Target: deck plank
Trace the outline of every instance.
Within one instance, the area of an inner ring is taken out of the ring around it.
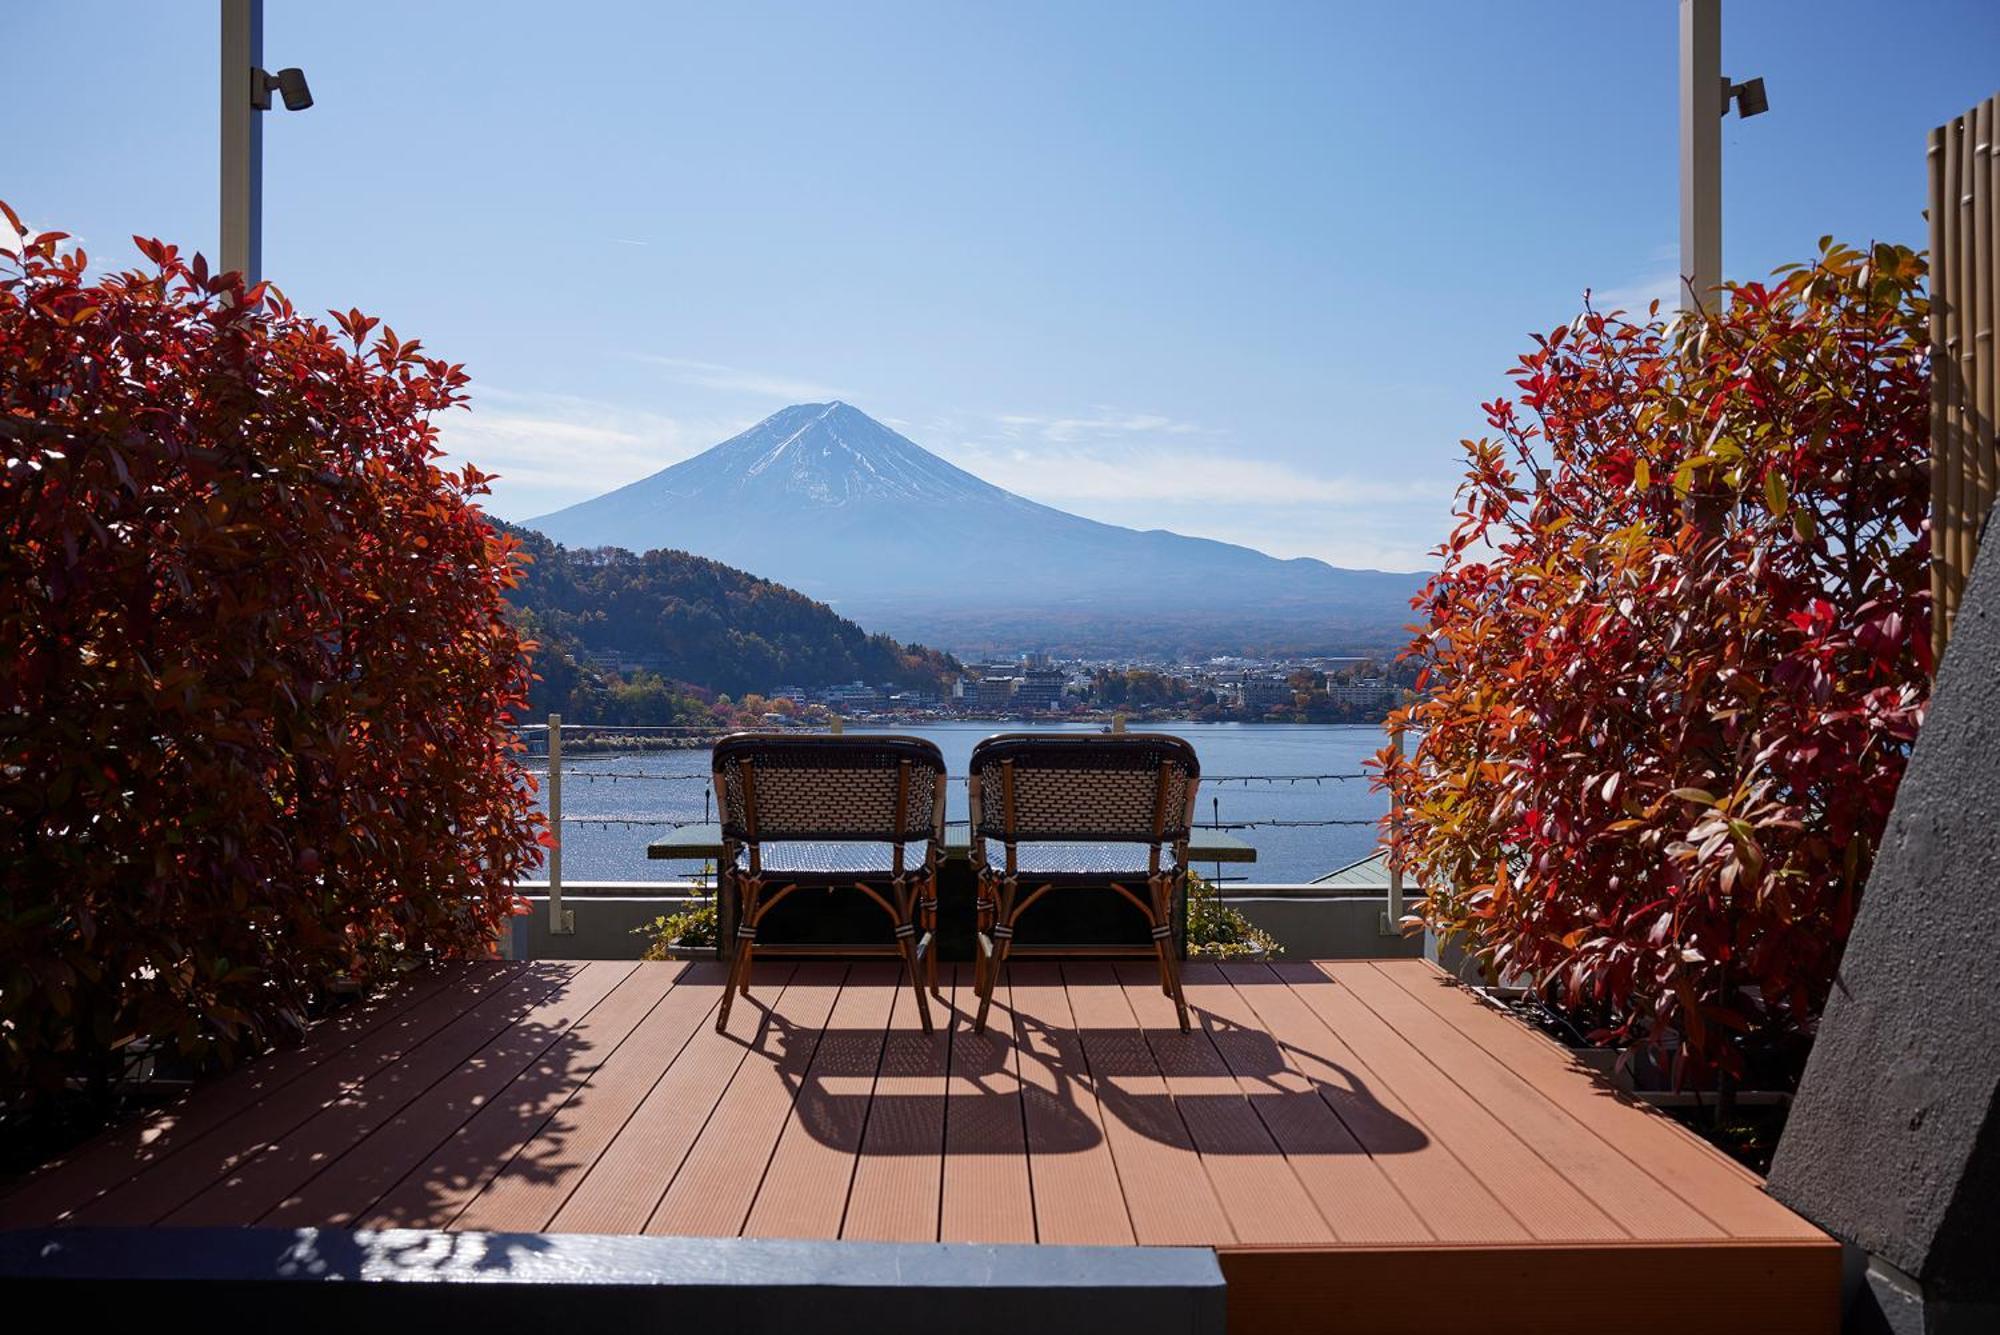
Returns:
[[[935,1033],[923,1034],[910,988],[897,988],[840,1237],[873,1241],[936,1242],[942,1186],[945,1103],[952,1013],[934,997],[931,1004]],[[947,1001],[955,994],[952,971],[941,968],[940,983]]]
[[[1165,1081],[1110,964],[1064,964],[1063,978],[1090,1082],[1096,1089],[1105,1132],[1125,1195],[1135,1238],[1142,1245],[1211,1245],[1236,1241],[1233,1228],[1178,1110],[1173,1107]]]
[[[161,1222],[174,1226],[227,1226],[263,1217],[332,1161],[346,1152],[542,1004],[569,991],[582,971],[581,965],[530,965],[513,982],[489,995],[394,1063],[355,1087],[165,1217]]]
[[[269,1052],[228,1073],[207,1080],[168,1107],[120,1127],[50,1164],[0,1197],[0,1228],[53,1226],[205,1134],[240,1117],[293,1082],[334,1061],[388,1023],[446,989],[471,970],[496,973],[506,966],[482,961],[475,965],[454,961],[399,980],[313,1025],[299,1044]]]
[[[236,1076],[199,1089],[169,1118],[113,1132],[34,1184],[45,1200],[147,1212],[180,1205],[219,1224],[248,1225],[286,1199],[280,1218],[526,1231],[753,1233],[766,1236],[1033,1239],[1045,1243],[1184,1243],[1218,1250],[1235,1335],[1333,1329],[1458,1330],[1476,1294],[1475,1323],[1552,1335],[1598,1331],[1611,1310],[1621,1330],[1666,1335],[1686,1325],[1684,1309],[1631,1298],[1662,1274],[1713,1297],[1702,1318],[1721,1335],[1833,1335],[1839,1312],[1841,1250],[1668,1120],[1615,1097],[1544,1038],[1468,997],[1422,963],[1189,965],[1184,978],[1200,1029],[1182,1036],[1148,966],[1020,963],[1002,981],[989,1042],[970,1037],[970,971],[953,971],[935,1036],[923,1036],[896,964],[762,965],[726,1036],[712,1030],[723,977],[717,964],[476,965],[400,1002],[370,1001],[307,1041],[315,1061],[285,1055],[253,1085]],[[165,1145],[119,1181],[108,1155]]]
[[[1032,1243],[1036,1241],[1035,1213],[1023,1116],[1021,1084],[1009,984],[1004,976],[997,981],[985,1034],[971,1032],[978,999],[968,977],[955,1012],[947,1091],[940,1233],[941,1242]]]
[[[471,1116],[366,1210],[350,1212],[355,1228],[417,1227],[434,1228],[448,1225],[514,1156],[540,1134],[557,1108],[587,1081],[673,987],[673,971],[634,968],[628,970],[607,996],[493,1094],[479,1098]]]
[[[444,1030],[493,997],[517,985],[535,965],[511,964],[463,974],[457,986],[439,990],[409,1009],[244,1112],[225,1121],[161,1161],[71,1215],[68,1222],[97,1225],[138,1225],[155,1223],[242,1168],[273,1145],[381,1073],[396,1067]],[[544,967],[537,977],[566,977],[573,969],[562,965]]]
[[[1059,968],[1055,964],[1022,962],[1010,966],[1007,980],[1014,1020],[1018,1071],[1022,1084],[1026,1143],[1038,1241],[1059,1245],[1133,1245],[1135,1238],[1117,1168],[1106,1136],[1103,1113],[1087,1068]]]
[[[1307,962],[1272,966],[1386,1086],[1411,1107],[1432,1136],[1448,1146],[1538,1240],[1589,1241],[1625,1239],[1628,1235],[1552,1166],[1535,1154],[1489,1111],[1463,1092],[1354,995],[1353,991]]]
[[[741,1233],[844,982],[849,966],[837,963],[802,963],[781,996],[771,1000],[769,1023],[734,1076],[670,1186],[643,1228],[652,1235],[735,1236]]]
[[[755,1006],[739,995],[731,1011],[727,1031],[718,1034],[711,1021],[699,1027],[605,1149],[590,1166],[546,1228],[554,1232],[634,1234],[642,1230],[709,1121],[724,1092],[754,1046],[769,1040],[769,1007],[780,1005],[797,966],[775,962],[754,965],[751,974]]]
[[[447,1068],[441,1078],[417,1092],[395,1114],[372,1124],[349,1148],[318,1163],[312,1174],[257,1221],[267,1227],[347,1226],[478,1113],[484,1105],[558,1043],[636,968],[636,962],[599,961],[586,964],[571,980],[542,999],[478,1049]]]
[[[1202,1027],[1250,1105],[1324,1217],[1334,1240],[1345,1243],[1392,1244],[1428,1241],[1433,1235],[1383,1170],[1325,1102],[1314,1085],[1265,1030],[1254,1010],[1213,963],[1189,962],[1182,983],[1190,1006],[1202,1017]]]
[[[859,1154],[894,1000],[902,975],[901,966],[876,962],[853,964],[800,1087],[791,1118],[784,1127],[743,1231],[745,1236],[817,1239],[838,1239]]]
[[[696,1032],[711,1026],[726,971],[720,962],[701,962],[642,970],[670,976],[677,984],[628,1037],[568,1098],[531,1142],[507,1159],[486,1187],[450,1222],[453,1228],[508,1232],[543,1232],[576,1188],[663,1078]]]
[[[1249,1244],[1331,1244],[1335,1235],[1286,1156],[1281,1151],[1209,1035],[1212,1018],[1191,1014],[1191,1032],[1180,1032],[1175,1006],[1162,989],[1157,966],[1151,964],[1121,964],[1114,970],[1159,1068],[1166,1088],[1205,1164],[1238,1242]]]
[[[1648,1240],[1716,1238],[1724,1235],[1720,1228],[1604,1142],[1555,1102],[1514,1074],[1368,962],[1321,965],[1321,971],[1346,987],[1443,1075],[1472,1098],[1588,1198],[1630,1237]]]
[[[1313,1083],[1323,1100],[1410,1204],[1425,1226],[1440,1240],[1489,1239],[1527,1242],[1528,1231],[1449,1148],[1432,1136],[1414,1111],[1338,1038],[1296,992],[1269,966],[1253,962],[1221,965],[1221,971],[1296,1068]]]
[[[1579,1067],[1559,1044],[1470,997],[1442,971],[1424,961],[1384,962],[1379,969],[1515,1075],[1560,1104],[1573,1117],[1733,1237],[1781,1239],[1816,1238],[1818,1231],[1761,1190],[1761,1180],[1664,1115],[1608,1090],[1600,1077]]]

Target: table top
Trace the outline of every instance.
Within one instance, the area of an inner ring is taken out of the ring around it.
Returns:
[[[648,846],[648,857],[655,860],[709,860],[721,857],[723,852],[721,826],[715,823],[680,825]],[[1190,839],[1188,857],[1190,863],[1253,863],[1257,856],[1255,848],[1241,839],[1224,832],[1197,828]],[[969,825],[961,822],[946,826],[945,846],[947,857],[967,857],[971,843]]]

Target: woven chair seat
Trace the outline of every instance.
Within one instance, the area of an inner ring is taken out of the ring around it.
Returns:
[[[764,843],[759,847],[766,881],[787,875],[873,877],[887,880],[892,874],[893,844],[873,842],[786,841]],[[737,868],[748,871],[747,854],[739,854]]]
[[[1082,843],[1051,842],[1017,844],[1016,861],[1022,877],[1044,875],[1086,877],[1145,875],[1148,865],[1149,847],[1143,844],[1096,842]],[[988,866],[997,869],[1005,868],[1005,850],[1002,841],[990,839],[985,842]]]

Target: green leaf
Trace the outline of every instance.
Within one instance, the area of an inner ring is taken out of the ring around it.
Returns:
[[[1687,801],[1694,802],[1709,806],[1715,806],[1718,800],[1715,795],[1705,789],[1697,787],[1683,787],[1672,790],[1670,796]]]
[[[1767,503],[1772,514],[1781,518],[1788,512],[1788,494],[1785,482],[1779,471],[1773,469],[1766,473],[1764,486]]]

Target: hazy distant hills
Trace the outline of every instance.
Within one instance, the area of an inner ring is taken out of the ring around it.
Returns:
[[[965,652],[1026,647],[1089,653],[1377,650],[1399,645],[1421,575],[1341,569],[1313,559],[1277,559],[1246,547],[1159,530],[1141,531],[1093,521],[1016,496],[958,468],[847,404],[795,404],[693,458],[607,494],[527,522],[527,526],[571,547],[680,548],[788,585],[877,630]]]

